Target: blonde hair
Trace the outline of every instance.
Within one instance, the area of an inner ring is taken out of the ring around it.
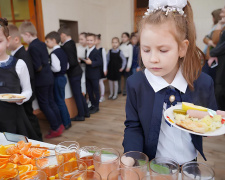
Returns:
[[[9,31],[9,35],[12,37],[19,37],[20,38],[19,28],[18,30],[17,26],[13,25],[14,24],[9,24],[8,27]]]
[[[185,15],[181,15],[177,12],[170,12],[166,17],[165,13],[167,13],[160,10],[159,10],[153,13],[152,13],[141,20],[139,27],[140,36],[141,36],[142,30],[146,23],[147,24],[152,24],[157,25],[168,22],[171,22],[171,26],[175,25],[176,31],[172,32],[178,44],[179,46],[184,39],[189,40],[189,44],[186,55],[187,56],[179,58],[179,62],[182,68],[182,73],[189,86],[189,87],[192,91],[194,88],[194,82],[199,76],[201,72],[201,62],[202,56],[204,56],[202,52],[196,45],[196,34],[195,27],[193,19],[193,12],[190,3],[188,2],[184,9],[183,8]],[[140,61],[140,65],[143,69],[144,65],[141,59]]]
[[[28,33],[32,36],[37,36],[37,31],[35,27],[31,22],[25,21],[20,25],[19,30],[20,34],[23,34]]]

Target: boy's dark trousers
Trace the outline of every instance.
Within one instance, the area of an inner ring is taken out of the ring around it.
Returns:
[[[87,104],[85,98],[82,93],[81,90],[81,80],[82,74],[77,76],[71,77],[69,77],[69,79],[73,95],[75,99],[78,111],[78,115],[79,117],[83,117],[89,112]]]
[[[62,123],[62,118],[61,120],[60,112],[57,105],[54,100],[53,91],[53,85],[48,85],[50,86],[46,86],[36,87],[35,89],[36,95],[40,109],[42,110],[50,124],[52,130],[56,131]]]
[[[99,92],[99,79],[94,79],[86,78],[86,84],[87,90],[89,97],[90,100],[92,105],[93,106],[98,108],[99,106],[100,93]]]

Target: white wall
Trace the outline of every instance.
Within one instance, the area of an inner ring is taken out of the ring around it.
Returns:
[[[213,25],[212,17],[211,13],[213,10],[221,8],[225,6],[225,0],[189,0],[192,6],[194,14],[194,19],[196,27],[197,35],[197,44],[201,50],[203,50],[205,46],[203,42],[203,38],[209,33]]]

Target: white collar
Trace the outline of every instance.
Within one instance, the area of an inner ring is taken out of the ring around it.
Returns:
[[[88,47],[87,50],[90,52],[96,47],[94,46],[91,48]]]
[[[20,45],[16,50],[12,51],[11,50],[11,55],[14,56],[18,50],[22,47],[24,46],[22,45]]]
[[[148,69],[145,69],[145,74],[148,81],[154,90],[156,92],[157,92],[169,86],[171,86],[177,89],[183,93],[185,93],[188,85],[187,82],[183,76],[181,70],[181,68],[180,67],[172,83],[170,84],[165,81],[162,77],[153,75]]]
[[[57,45],[53,47],[53,50],[60,48],[60,47],[61,46]]]
[[[63,43],[61,44],[63,45],[67,42],[73,39],[71,39],[71,38],[67,40]]]

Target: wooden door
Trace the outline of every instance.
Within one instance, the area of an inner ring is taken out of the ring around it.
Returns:
[[[135,33],[138,29],[138,26],[139,22],[142,18],[145,15],[143,14],[147,11],[148,5],[148,1],[150,0],[134,0],[134,31]]]

